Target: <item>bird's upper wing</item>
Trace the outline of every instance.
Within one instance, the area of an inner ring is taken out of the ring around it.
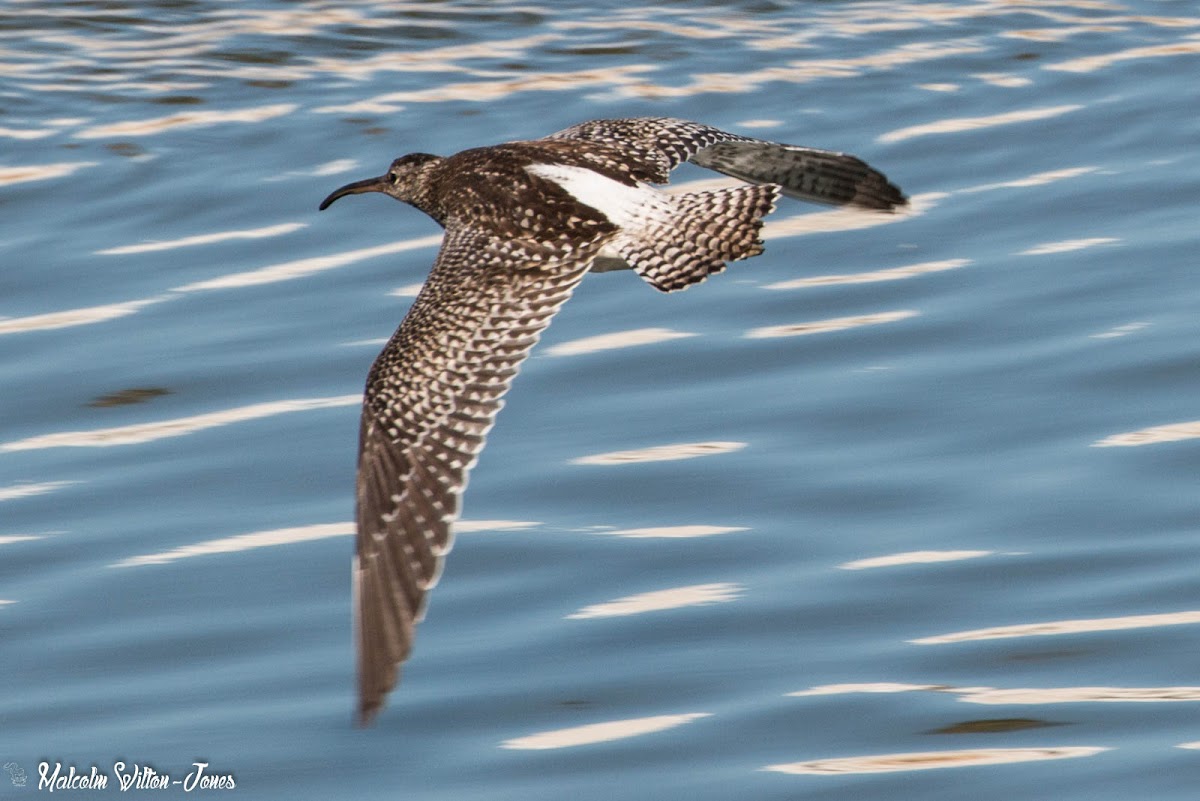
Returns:
[[[426,593],[436,582],[444,556],[451,547],[452,528],[467,479],[512,380],[543,329],[583,277],[608,234],[568,247],[505,240],[450,221],[432,272],[405,319],[371,367],[363,405],[357,487],[357,550],[354,573],[356,635],[359,667],[359,722],[368,723],[396,681],[399,667],[410,651],[415,623],[422,617]]]
[[[575,139],[603,143],[619,148],[653,182],[666,184],[671,170],[685,160],[748,182],[779,184],[786,195],[799,200],[835,205],[851,205],[880,210],[891,210],[907,203],[904,194],[880,172],[856,157],[848,154],[754,139],[690,121],[671,118],[626,118],[584,122],[551,135],[546,139]]]

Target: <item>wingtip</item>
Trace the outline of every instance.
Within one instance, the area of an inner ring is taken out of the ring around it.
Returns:
[[[357,728],[364,729],[372,726],[382,705],[376,704],[372,705],[366,704],[362,704],[357,711],[355,719],[355,724]]]
[[[901,213],[909,209],[910,201],[909,197],[901,193],[897,192],[897,197],[891,201],[889,205],[882,210],[888,213]]]
[[[905,211],[909,204],[909,198],[894,184],[889,181],[880,173],[873,171],[878,178],[861,182],[858,187],[854,197],[849,201],[849,205],[865,209],[889,213],[897,213]]]

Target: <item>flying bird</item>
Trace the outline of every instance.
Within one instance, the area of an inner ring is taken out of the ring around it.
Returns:
[[[361,418],[356,507],[357,534],[353,576],[360,726],[371,723],[395,683],[447,554],[465,485],[511,382],[542,331],[589,270],[631,269],[660,292],[679,291],[762,251],[761,222],[781,195],[805,201],[893,212],[907,199],[884,175],[852,155],[749,138],[690,121],[667,118],[631,118],[587,121],[541,139],[468,149],[446,158],[418,152],[397,158],[384,175],[339,187],[320,203],[321,211],[344,196],[379,191],[422,210],[446,229],[429,277],[404,319],[373,364],[368,375]],[[722,189],[669,194],[654,186],[667,183],[672,169],[686,161],[751,183]]]

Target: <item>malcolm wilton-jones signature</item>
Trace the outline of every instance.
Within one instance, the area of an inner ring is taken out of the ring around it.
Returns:
[[[42,761],[38,765],[38,776],[37,789],[50,791],[93,790],[107,789],[111,785],[122,791],[162,789],[181,785],[185,792],[197,790],[236,790],[236,779],[231,773],[221,774],[210,771],[208,762],[194,762],[188,772],[181,778],[174,778],[168,773],[158,771],[149,765],[141,764],[128,765],[123,761],[114,762],[110,775],[93,765],[88,770],[79,770],[73,765],[65,766],[60,762],[51,763]],[[23,784],[24,775],[22,770],[21,775]]]

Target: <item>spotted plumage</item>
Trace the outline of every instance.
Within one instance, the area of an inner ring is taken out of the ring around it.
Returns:
[[[590,269],[630,268],[662,292],[682,289],[724,269],[727,263],[762,253],[761,226],[780,194],[808,201],[890,210],[905,204],[905,197],[880,173],[853,156],[751,139],[693,122],[664,118],[589,121],[541,139],[466,150],[446,158],[418,153],[396,159],[385,175],[341,187],[320,203],[321,210],[349,193],[381,192],[420,208],[445,228],[444,242],[420,295],[369,371],[361,420],[357,491],[357,546],[353,582],[359,674],[359,722],[366,724],[379,711],[411,649],[415,624],[423,617],[427,594],[438,579],[468,477],[513,377],[551,318]],[[754,184],[671,196],[655,188],[684,160],[728,174]]]

